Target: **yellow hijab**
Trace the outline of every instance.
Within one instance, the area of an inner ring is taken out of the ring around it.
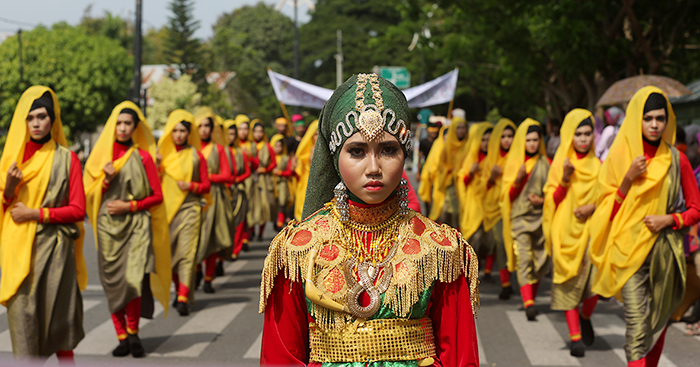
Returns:
[[[440,159],[444,145],[444,133],[447,128],[446,126],[442,126],[437,138],[436,138],[426,159],[421,172],[421,181],[419,185],[418,194],[422,201],[428,203],[432,203],[433,187],[438,177],[438,171]]]
[[[262,122],[262,120],[256,118],[249,122],[249,130],[248,141],[249,141],[253,144],[255,144],[258,152],[263,148],[268,141],[269,140],[266,132],[265,131],[264,126]],[[260,124],[263,125],[263,137],[258,143],[253,137],[253,131],[256,124]]]
[[[56,148],[55,144],[45,144],[27,162],[22,163],[25,147],[31,136],[27,132],[26,118],[34,101],[49,92],[53,100],[55,118],[50,131],[53,141],[65,147],[67,143],[60,115],[60,107],[56,95],[50,88],[43,86],[32,86],[22,94],[13,115],[0,162],[0,192],[5,189],[7,172],[13,163],[17,162],[17,167],[22,171],[23,177],[17,189],[12,205],[17,202],[22,202],[29,208],[36,209],[40,208],[48,187]],[[0,225],[0,266],[2,270],[0,281],[0,304],[5,305],[10,298],[15,295],[19,287],[31,271],[31,256],[38,223],[34,221],[29,221],[19,224],[15,223],[9,212],[5,212],[1,204],[0,211],[2,218]],[[80,236],[75,242],[75,254],[78,284],[81,290],[85,290],[88,275],[83,254],[84,231],[82,222],[78,222]]]
[[[666,215],[669,188],[667,175],[672,159],[670,146],[674,146],[676,131],[676,119],[671,105],[661,89],[650,85],[637,91],[627,107],[626,117],[610,150],[609,156],[615,159],[606,159],[601,168],[598,181],[597,208],[591,219],[596,225],[590,228],[591,243],[589,253],[592,262],[598,269],[592,288],[593,292],[605,297],[616,296],[629,278],[639,269],[656,241],[658,234],[651,231],[642,221],[646,215]],[[633,159],[643,155],[642,124],[644,106],[651,93],[663,94],[667,101],[667,125],[662,137],[663,141],[652,159],[648,160],[646,173],[633,183],[613,221],[609,221],[616,198],[618,188],[630,166]]]
[[[238,125],[235,120],[231,119],[228,119],[224,121],[224,134],[223,134],[227,143],[228,143],[228,136],[229,130],[231,126],[235,126],[237,130],[238,126]],[[240,145],[239,141],[237,136],[235,136],[232,147],[229,143],[224,146],[230,146],[234,151],[235,152],[236,150]]]
[[[580,123],[588,118],[595,124],[593,116],[587,109],[574,109],[566,115],[560,131],[561,143],[557,150],[550,168],[544,190],[545,200],[543,211],[543,229],[545,240],[545,246],[555,265],[553,283],[560,284],[570,279],[576,275],[588,245],[590,220],[580,221],[573,215],[574,210],[581,206],[595,203],[595,194],[600,166],[600,162],[596,156],[594,146],[591,146],[586,157],[579,159],[573,145],[574,134]],[[567,157],[575,168],[566,197],[557,207],[554,201],[553,194],[562,182],[563,172],[563,165]]]
[[[182,181],[190,182],[192,177],[194,164],[192,158],[192,149],[198,150],[201,145],[198,129],[194,129],[194,116],[190,113],[182,109],[178,109],[170,113],[161,138],[158,143],[158,149],[162,157],[161,164],[161,169],[163,173],[161,181],[164,198],[169,198],[164,201],[165,205],[168,223],[171,223],[175,215],[184,201],[187,195],[187,191],[183,191],[178,187],[177,182]],[[175,144],[172,138],[172,130],[182,121],[190,122],[191,126],[187,141],[188,147],[182,149],[178,152]]]
[[[223,146],[227,146],[227,140],[226,135],[224,131],[224,120],[220,115],[216,115],[214,119],[214,131],[212,137],[212,139],[218,143]]]
[[[506,253],[508,257],[508,269],[512,272],[516,270],[515,260],[513,256],[513,239],[511,233],[511,204],[509,192],[514,182],[521,165],[525,162],[527,174],[531,173],[538,160],[538,156],[525,161],[526,152],[525,148],[527,132],[530,126],[542,126],[539,122],[527,117],[520,125],[517,129],[510,149],[507,155],[502,177],[502,183],[499,206],[500,204],[503,226],[503,236]],[[540,139],[539,154],[546,157],[546,150],[543,137],[541,135]]]
[[[302,220],[303,206],[310,172],[311,154],[315,143],[313,139],[318,129],[318,120],[314,120],[309,126],[304,136],[301,140],[297,148],[296,154],[297,160],[297,165],[295,169],[297,176],[297,182],[295,186],[295,192],[294,215],[297,220]]]
[[[455,185],[460,203],[460,229],[464,237],[468,239],[476,232],[483,221],[484,215],[484,209],[483,204],[487,181],[490,173],[486,165],[486,159],[482,160],[479,165],[480,169],[471,180],[469,186],[464,185],[464,178],[469,175],[471,168],[474,163],[478,163],[481,141],[486,131],[494,126],[489,122],[481,122],[471,126],[469,130],[469,137],[467,142],[464,156],[461,167],[457,172]]]
[[[280,117],[275,120],[275,124],[285,124],[286,126],[286,130],[285,135],[288,136],[292,136],[293,132],[293,128],[291,122],[291,121],[284,117]]]
[[[274,145],[279,141],[283,141],[283,153],[281,154],[288,154],[287,148],[284,140],[286,138],[284,135],[280,134],[275,134],[270,140],[269,145],[274,148]]]
[[[198,128],[205,119],[210,118],[212,123],[210,141],[215,142],[219,144],[225,146],[229,146],[225,141],[223,134],[223,119],[215,114],[211,108],[204,106],[198,109],[194,116],[195,126]],[[206,154],[204,149],[201,150],[204,155],[207,159],[211,151],[211,143],[206,148]],[[196,148],[201,149],[201,146]]]
[[[507,156],[501,156],[501,137],[506,127],[510,126],[515,132],[516,126],[510,119],[502,118],[498,122],[494,128],[489,141],[488,151],[487,156],[484,161],[486,162],[484,168],[487,182],[491,171],[495,165],[504,168]],[[500,209],[500,200],[502,176],[496,179],[494,187],[486,191],[484,202],[484,216],[483,223],[485,231],[490,231],[501,218]]]
[[[95,234],[95,243],[97,247],[97,219],[102,200],[102,183],[105,177],[103,169],[105,165],[113,160],[113,146],[116,139],[115,134],[117,119],[121,111],[125,108],[129,108],[135,111],[139,117],[139,121],[132,136],[133,146],[120,158],[112,162],[117,174],[132,154],[138,154],[137,149],[142,149],[148,152],[155,161],[156,154],[156,144],[150,128],[140,108],[131,101],[124,101],[116,106],[109,117],[93,149],[86,162],[83,180],[86,192],[86,210]],[[169,290],[171,278],[171,260],[169,232],[165,207],[162,203],[149,209],[151,220],[153,238],[152,243],[156,260],[156,276],[150,276],[150,282],[152,293],[164,307],[166,317],[168,312],[169,302]]]

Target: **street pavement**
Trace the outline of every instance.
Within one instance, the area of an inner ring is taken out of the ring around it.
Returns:
[[[269,229],[265,238],[266,242],[252,242],[249,252],[244,252],[238,261],[226,263],[225,275],[214,280],[215,294],[205,294],[200,290],[196,292],[196,302],[189,317],[181,317],[173,309],[166,319],[160,307],[156,309],[157,316],[152,320],[141,319],[140,337],[148,354],[146,358],[136,360],[131,357],[115,358],[110,354],[117,341],[97,272],[97,264],[93,237],[90,226],[86,225],[85,253],[89,274],[89,285],[83,296],[85,313],[84,322],[86,336],[75,351],[78,365],[97,366],[130,365],[180,365],[247,366],[258,365],[263,318],[258,312],[260,274],[270,239],[275,235]],[[527,322],[517,293],[508,301],[498,300],[500,284],[483,281],[480,286],[481,307],[478,311],[477,325],[481,366],[625,366],[624,343],[624,320],[621,306],[614,301],[600,301],[592,320],[597,336],[595,343],[587,349],[585,358],[570,357],[568,347],[568,332],[563,312],[554,312],[549,309],[551,280],[545,277],[536,301],[539,314],[536,322]],[[700,337],[687,337],[682,334],[683,324],[675,324],[668,329],[663,357],[660,366],[698,366],[700,358]],[[13,364],[5,307],[0,307],[0,366]],[[53,356],[45,364],[52,366],[58,365]]]

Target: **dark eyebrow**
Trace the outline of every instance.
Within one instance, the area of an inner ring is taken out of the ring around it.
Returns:
[[[363,142],[349,142],[351,143],[347,143],[346,146],[348,148],[365,148],[367,147],[367,143]]]
[[[384,141],[379,143],[380,147],[390,146],[394,146],[399,145],[398,141],[393,141],[389,140],[391,141]]]

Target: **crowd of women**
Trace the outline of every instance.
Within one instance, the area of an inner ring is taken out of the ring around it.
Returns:
[[[535,120],[471,123],[455,115],[448,126],[428,125],[434,141],[420,172],[419,195],[427,205],[428,219],[415,211],[403,165],[412,145],[409,111],[403,92],[375,74],[360,74],[341,84],[308,130],[300,116],[275,120],[276,134],[268,139],[263,122],[240,115],[226,121],[204,106],[194,113],[173,110],[157,142],[139,107],[127,101],[115,106],[82,170],[77,156],[67,148],[57,97],[49,87],[33,86],[21,96],[12,119],[0,164],[3,195],[0,253],[0,303],[6,306],[14,353],[17,357],[58,355],[60,361],[71,361],[72,351],[84,336],[81,291],[88,284],[83,247],[85,213],[94,232],[100,276],[118,340],[113,356],[145,356],[138,334],[140,317],[153,317],[154,300],[186,317],[200,283],[204,292],[215,293],[212,280],[223,273],[223,261],[235,260],[253,238],[261,241],[267,222],[282,230],[271,244],[262,277],[260,311],[265,313],[261,363],[292,365],[343,365],[348,362],[399,361],[394,365],[445,366],[479,365],[474,320],[478,299],[478,258],[484,259],[484,279],[498,266],[504,300],[514,295],[510,274],[515,271],[526,318],[537,321],[536,298],[542,277],[552,270],[551,309],[564,311],[571,339],[571,355],[582,357],[595,336],[590,319],[599,297],[615,297],[623,301],[627,328],[625,349],[630,366],[656,366],[661,355],[668,320],[680,317],[695,300],[691,291],[683,300],[689,272],[685,255],[697,257],[697,228],[684,249],[684,236],[700,219],[700,191],[688,157],[675,147],[677,128],[672,106],[660,88],[642,87],[630,101],[623,121],[615,124],[602,164],[595,141],[598,123],[590,111],[575,108],[566,115],[560,130],[560,143],[552,159],[546,156],[543,126]],[[171,300],[170,290],[173,283],[177,292]]]
[[[697,259],[697,224],[700,219],[700,195],[693,168],[683,151],[687,151],[684,133],[676,149],[677,127],[672,107],[662,90],[651,86],[640,89],[628,103],[626,114],[617,106],[604,113],[609,123],[605,130],[589,110],[575,109],[566,114],[558,136],[559,144],[551,158],[546,155],[543,125],[529,118],[517,125],[506,118],[494,125],[487,122],[471,124],[466,135],[467,123],[461,116],[452,118],[450,126],[441,126],[420,174],[419,196],[428,204],[430,218],[457,227],[484,261],[484,278],[489,280],[495,263],[500,270],[501,299],[509,299],[514,292],[511,285],[511,273],[516,272],[525,315],[529,321],[536,321],[538,311],[534,306],[542,277],[552,271],[551,309],[564,312],[569,330],[571,355],[582,357],[595,338],[590,318],[600,297],[615,297],[623,303],[627,328],[625,350],[630,366],[656,366],[663,346],[666,327],[671,318],[677,321],[699,297],[695,288],[684,296],[686,284],[697,278],[693,261],[686,269],[686,256]],[[697,326],[689,326],[691,336]],[[686,235],[691,228],[694,236]]]
[[[267,222],[283,227],[294,216],[294,196],[304,197],[305,186],[298,178],[307,178],[315,139],[316,121],[307,129],[301,116],[295,114],[296,136],[292,135],[291,120],[277,119],[278,133],[268,140],[261,121],[240,115],[234,120],[224,120],[204,106],[194,114],[184,110],[173,110],[157,142],[140,108],[128,100],[113,109],[83,169],[76,154],[68,150],[61,119],[59,102],[51,88],[35,85],[22,94],[14,113],[0,163],[5,172],[0,179],[3,194],[0,302],[6,306],[14,354],[19,357],[58,355],[61,361],[72,360],[72,351],[84,336],[81,291],[87,286],[87,272],[82,250],[84,235],[83,221],[86,214],[95,236],[98,269],[119,343],[112,355],[142,357],[146,354],[138,335],[140,317],[153,318],[154,299],[162,304],[167,315],[170,302],[181,316],[187,316],[194,301],[194,292],[201,284],[204,292],[215,293],[211,280],[223,273],[223,261],[234,261],[256,233],[260,241]],[[170,300],[171,281],[175,287],[177,296]],[[297,155],[289,156],[290,145]]]

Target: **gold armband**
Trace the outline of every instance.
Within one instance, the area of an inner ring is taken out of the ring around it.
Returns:
[[[41,208],[40,211],[41,215],[41,219],[40,222],[43,223],[49,223],[50,221],[50,212],[48,208]]]
[[[137,202],[136,200],[132,200],[131,202],[130,200],[131,210],[132,213],[137,211]]]

